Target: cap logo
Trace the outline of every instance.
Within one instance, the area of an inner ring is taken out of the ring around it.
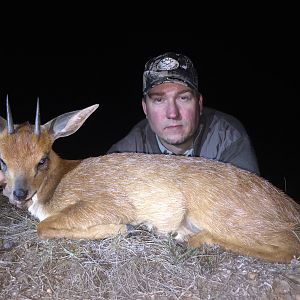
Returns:
[[[172,58],[168,57],[161,59],[157,66],[157,69],[161,71],[172,70],[177,69],[179,66],[179,62],[176,60]]]

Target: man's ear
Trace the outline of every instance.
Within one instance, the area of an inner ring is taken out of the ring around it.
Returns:
[[[202,94],[199,94],[198,99],[199,106],[200,110],[200,116],[202,114],[203,110],[203,98]]]
[[[145,116],[147,117],[147,112],[146,99],[144,98],[142,98],[142,105]]]

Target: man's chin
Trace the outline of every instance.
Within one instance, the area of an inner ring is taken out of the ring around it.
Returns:
[[[185,140],[182,137],[182,136],[178,137],[173,137],[171,138],[169,137],[163,140],[169,145],[178,146],[179,146],[179,147],[184,144]]]

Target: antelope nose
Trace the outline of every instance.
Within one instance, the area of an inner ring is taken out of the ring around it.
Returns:
[[[20,189],[16,189],[18,190],[14,190],[13,193],[14,197],[18,200],[20,201],[21,200],[25,200],[28,194],[28,190]]]

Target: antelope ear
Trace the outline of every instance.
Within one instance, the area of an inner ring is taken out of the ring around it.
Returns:
[[[42,126],[50,135],[53,141],[61,137],[69,136],[77,131],[83,124],[90,115],[98,108],[99,104],[95,104],[84,109],[66,113],[59,116],[53,119]]]
[[[0,133],[2,133],[2,131],[6,128],[7,124],[7,123],[6,119],[5,119],[0,116]]]

